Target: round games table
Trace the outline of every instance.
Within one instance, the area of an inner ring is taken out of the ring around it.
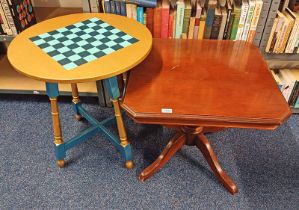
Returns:
[[[128,141],[121,114],[118,99],[120,95],[116,76],[129,70],[144,60],[151,50],[152,42],[152,38],[151,34],[145,26],[134,20],[113,14],[84,13],[63,16],[47,20],[33,26],[19,34],[11,43],[8,49],[8,58],[13,67],[19,72],[31,78],[46,82],[46,93],[50,99],[54,136],[54,141],[57,163],[58,167],[64,167],[66,154],[66,151],[86,140],[97,133],[103,133],[107,138],[119,151],[125,160],[125,164],[128,169],[133,167],[131,147]],[[83,108],[79,99],[78,92],[77,83],[96,81],[103,80],[110,96],[114,107],[115,115],[100,122],[95,119]],[[57,100],[59,94],[58,83],[70,83],[72,88],[73,105],[77,120],[80,120],[83,116],[92,126],[75,137],[65,142],[62,138]],[[112,122],[116,119],[119,134],[119,138],[106,129],[107,124]]]

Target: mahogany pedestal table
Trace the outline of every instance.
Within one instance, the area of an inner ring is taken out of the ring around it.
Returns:
[[[273,130],[283,123],[291,114],[290,110],[259,51],[255,46],[242,41],[188,40],[166,40],[154,39],[153,48],[149,56],[131,72],[128,84],[126,95],[121,107],[138,123],[167,125],[177,129],[177,135],[170,141],[161,154],[152,164],[142,171],[139,178],[143,181],[150,177],[165,165],[178,150],[184,145],[194,145],[200,149],[212,170],[219,180],[232,195],[238,191],[237,186],[221,167],[211,145],[204,132],[213,132],[228,128],[248,128]]]
[[[141,62],[150,52],[152,45],[152,36],[148,29],[143,25],[133,20],[117,15],[109,14],[86,13],[82,14],[75,14],[58,17],[37,24],[20,33],[11,43],[8,49],[8,58],[13,67],[19,72],[35,79],[46,82],[46,92],[50,99],[53,125],[55,152],[58,166],[63,168],[65,163],[66,151],[87,140],[92,136],[98,133],[103,134],[116,148],[121,154],[125,161],[125,165],[128,169],[133,167],[131,147],[128,141],[121,114],[118,99],[120,95],[116,76],[129,70]],[[94,118],[83,108],[79,99],[78,92],[77,83],[96,81],[103,79],[114,107],[115,115],[100,122]],[[64,143],[61,132],[57,98],[59,94],[58,83],[67,83],[71,84],[73,98],[72,102],[77,119],[85,118],[92,126],[73,138]],[[105,126],[116,121],[118,127],[119,137],[110,132]]]

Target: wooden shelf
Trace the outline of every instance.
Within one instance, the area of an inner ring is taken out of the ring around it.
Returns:
[[[32,79],[16,72],[10,64],[6,56],[1,58],[0,63],[1,68],[0,71],[0,93],[9,93],[30,94],[45,94],[45,83],[43,82]],[[81,96],[97,96],[97,90],[95,81],[88,83],[82,83],[78,84],[78,88]],[[71,95],[71,88],[69,84],[59,84],[59,88],[61,95]]]
[[[269,54],[265,53],[264,56],[268,64],[270,69],[299,69],[299,54]]]

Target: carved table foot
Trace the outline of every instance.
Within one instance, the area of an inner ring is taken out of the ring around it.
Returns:
[[[154,175],[159,170],[173,157],[175,153],[183,147],[183,145],[190,145],[190,146],[194,145],[198,147],[203,154],[209,165],[218,179],[231,194],[235,194],[238,190],[236,185],[228,175],[224,171],[221,167],[217,158],[207,138],[205,137],[204,132],[209,131],[215,132],[216,131],[221,130],[221,128],[213,129],[208,128],[184,126],[180,128],[180,132],[170,141],[164,149],[161,154],[152,164],[142,171],[139,177],[140,181],[144,181]]]

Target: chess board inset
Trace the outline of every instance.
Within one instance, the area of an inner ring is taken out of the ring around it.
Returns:
[[[31,41],[60,64],[67,70],[71,70],[79,66],[92,61],[121,49],[129,46],[139,41],[139,40],[114,27],[107,23],[97,18],[93,18],[70,25],[30,38]]]

